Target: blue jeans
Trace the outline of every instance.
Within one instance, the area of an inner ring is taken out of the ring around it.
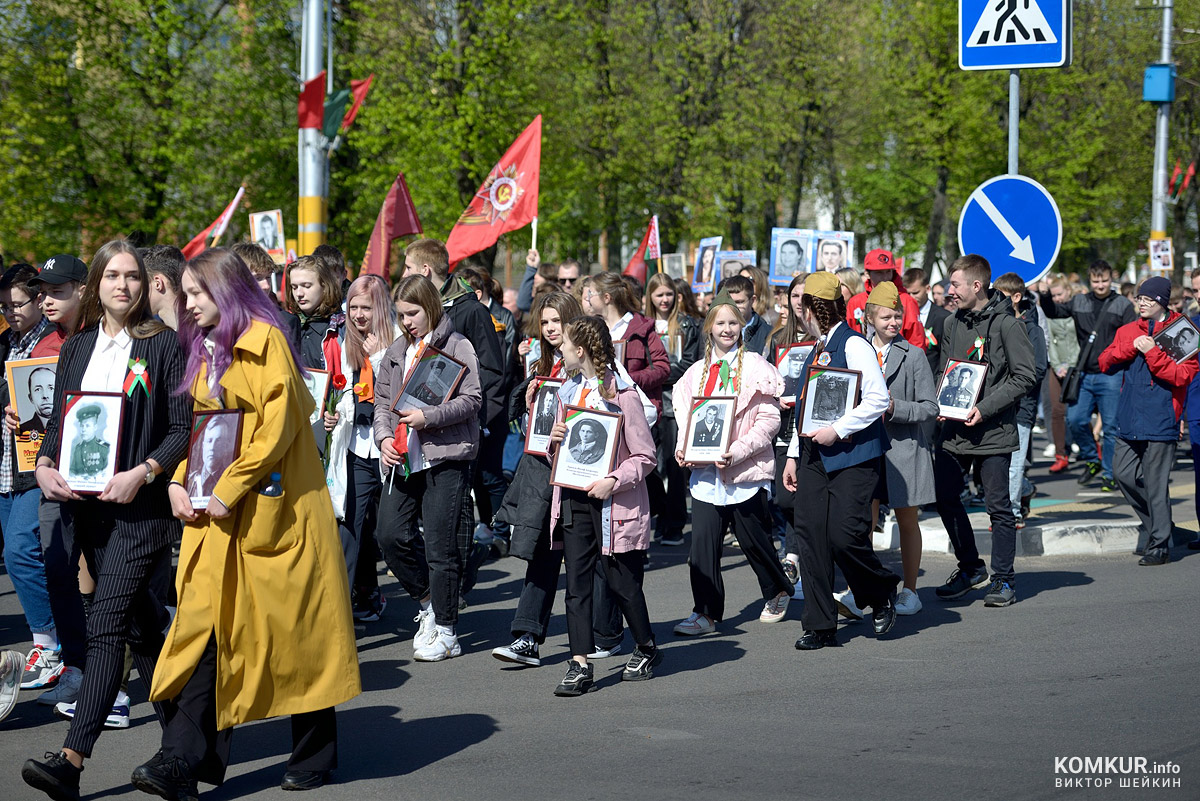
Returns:
[[[1025,474],[1025,462],[1030,439],[1032,426],[1029,424],[1017,423],[1019,439],[1018,449],[1012,455],[1009,470],[1009,485],[1010,501],[1015,517],[1021,518],[1021,499],[1032,492],[1032,486]]]
[[[1187,425],[1193,461],[1195,486],[1196,492],[1194,496],[1195,508],[1196,506],[1197,519],[1200,520],[1200,420],[1188,420]]]
[[[38,518],[38,511],[41,498],[40,489],[34,488],[23,492],[0,493],[0,526],[4,534],[4,553],[5,563],[30,629],[33,633],[45,633],[55,628],[50,606]]]
[[[1091,431],[1091,419],[1093,412],[1098,411],[1103,425],[1103,438],[1102,471],[1105,478],[1112,478],[1112,462],[1117,430],[1117,408],[1122,379],[1121,375],[1108,375],[1096,373],[1083,375],[1077,402],[1069,406],[1067,412],[1068,425],[1072,439],[1080,448],[1080,461],[1097,462],[1097,451]]]

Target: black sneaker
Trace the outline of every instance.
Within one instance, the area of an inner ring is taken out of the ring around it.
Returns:
[[[896,617],[896,609],[895,605],[897,594],[893,588],[884,602],[873,607],[873,612],[872,616],[874,631],[877,636],[881,636],[889,632],[894,625]]]
[[[982,566],[969,576],[963,573],[960,569],[956,569],[942,586],[935,589],[935,593],[938,598],[944,600],[954,600],[964,596],[973,589],[988,583],[988,572]]]
[[[388,602],[380,589],[376,587],[367,594],[357,594],[353,609],[353,616],[356,621],[365,622],[374,622],[380,620]]]
[[[593,684],[593,668],[591,664],[582,665],[571,659],[566,674],[554,691],[554,695],[562,697],[572,697],[581,695],[589,691]]]
[[[84,769],[73,766],[62,752],[56,753],[46,752],[42,762],[30,759],[25,762],[21,772],[22,778],[28,785],[43,792],[56,801],[79,801],[80,796],[79,789],[80,775]]]
[[[683,545],[685,542],[684,536],[682,532],[665,533],[659,540],[659,544],[663,546],[675,547]]]
[[[197,783],[185,761],[178,757],[165,757],[161,749],[153,758],[133,771],[130,781],[135,788],[143,792],[172,801],[198,801],[198,790]]]
[[[1100,490],[1103,492],[1112,492],[1119,491],[1119,487],[1113,478],[1109,477],[1101,477]]]
[[[498,647],[492,650],[492,656],[501,661],[535,667],[541,666],[538,643],[530,634],[523,634],[508,646]]]
[[[1000,579],[995,579],[990,585],[983,604],[988,607],[1004,607],[1015,603],[1016,599],[1015,591],[1009,583]]]
[[[622,681],[641,681],[653,678],[653,668],[661,663],[663,657],[661,649],[656,648],[652,654],[646,654],[640,646],[635,648],[621,675]]]
[[[1102,466],[1100,462],[1092,461],[1088,461],[1084,466],[1078,479],[1078,485],[1085,486],[1090,483],[1102,470]]]
[[[800,582],[800,576],[798,566],[790,560],[784,559],[781,564],[789,582],[794,586]]]

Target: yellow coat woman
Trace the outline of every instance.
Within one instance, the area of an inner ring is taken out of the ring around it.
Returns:
[[[218,730],[269,717],[322,710],[351,699],[361,692],[347,576],[334,513],[308,419],[315,407],[280,329],[255,320],[235,343],[230,366],[220,380],[219,398],[208,398],[206,370],[202,367],[192,391],[198,410],[223,408],[243,411],[239,453],[220,479],[213,493],[232,513],[219,520],[200,514],[184,527],[177,579],[179,608],[155,670],[151,700],[166,701],[179,695],[215,631],[217,651],[216,709]],[[282,494],[271,498],[260,493],[274,471],[282,475]],[[181,463],[174,480],[183,484],[186,465]]]

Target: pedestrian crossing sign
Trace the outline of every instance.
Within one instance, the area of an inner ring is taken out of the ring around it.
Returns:
[[[959,0],[960,67],[965,70],[987,70],[1064,67],[1070,63],[1072,54],[1071,39],[1072,0]]]

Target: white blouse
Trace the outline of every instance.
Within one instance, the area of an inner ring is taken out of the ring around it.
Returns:
[[[102,323],[97,332],[97,339],[80,386],[81,391],[98,392],[122,392],[124,380],[129,369],[132,339],[128,331],[122,328],[115,337],[107,336]]]

